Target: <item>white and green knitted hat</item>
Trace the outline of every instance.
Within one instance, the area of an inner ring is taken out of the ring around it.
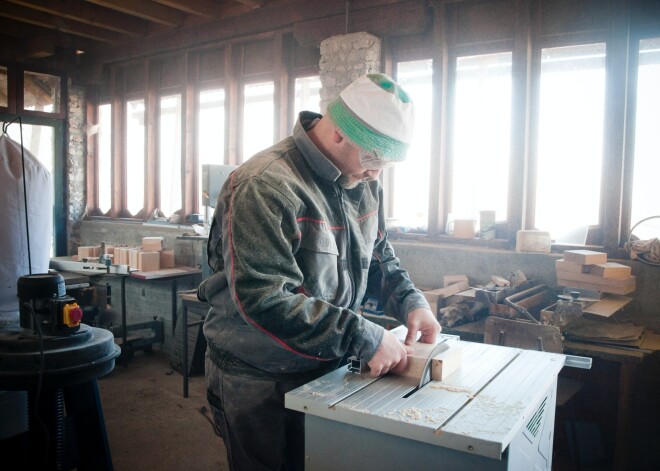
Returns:
[[[344,89],[336,99],[328,104],[327,113],[335,125],[353,145],[368,153],[374,153],[382,160],[393,162],[403,161],[412,139],[414,123],[414,110],[412,101],[404,90],[386,74],[377,73],[363,76],[357,79]]]

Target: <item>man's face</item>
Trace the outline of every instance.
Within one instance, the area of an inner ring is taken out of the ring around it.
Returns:
[[[381,172],[388,164],[379,159],[374,156],[362,153],[347,140],[343,139],[339,157],[335,163],[342,174],[337,182],[345,189],[351,189],[356,187],[360,182],[377,180]]]

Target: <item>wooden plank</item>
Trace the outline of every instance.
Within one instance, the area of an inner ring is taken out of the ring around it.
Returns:
[[[558,277],[557,280],[558,285],[573,288],[578,288],[622,295],[630,294],[635,291],[635,286],[634,282],[625,286],[615,286],[607,284],[595,283],[589,283],[581,281],[570,280]]]
[[[131,276],[136,278],[148,280],[153,279],[162,279],[180,276],[190,275],[198,273],[202,273],[200,269],[190,267],[182,266],[178,267],[149,272],[132,272]]]
[[[607,254],[603,252],[600,252],[588,250],[568,250],[563,252],[563,258],[565,261],[583,264],[599,264],[607,262]]]
[[[607,286],[627,287],[635,285],[636,278],[632,275],[626,277],[610,278],[605,278],[599,275],[595,275],[590,273],[580,273],[557,271],[557,277],[566,280],[581,281],[581,282],[597,284]]]
[[[608,294],[606,297],[594,303],[583,309],[583,312],[596,315],[603,317],[609,317],[619,311],[633,300],[632,298],[613,294]]]

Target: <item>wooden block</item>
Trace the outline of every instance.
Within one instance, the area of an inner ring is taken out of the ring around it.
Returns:
[[[115,247],[115,263],[121,265],[128,265],[128,248],[126,247]]]
[[[449,341],[449,349],[436,355],[432,361],[431,370],[431,380],[441,381],[457,370],[462,365],[462,349],[454,342]],[[410,378],[419,381],[427,359],[436,344],[429,344],[417,342],[413,346],[414,352],[408,355],[408,362],[405,370],[396,374]]]
[[[128,249],[128,265],[132,268],[138,270],[139,270],[139,268],[138,255],[141,250],[136,248],[132,248]]]
[[[443,286],[446,288],[452,285],[460,282],[469,283],[466,275],[447,275],[443,276]]]
[[[163,249],[160,253],[160,268],[174,268],[175,266],[174,249]]]
[[[567,261],[560,259],[555,262],[556,271],[560,272],[559,271],[575,273],[590,273],[592,265],[586,265],[579,263]]]
[[[112,255],[114,255],[114,251],[115,247],[111,245],[106,245],[105,248],[105,254]]]
[[[101,253],[101,248],[100,244],[95,246],[82,246],[78,247],[78,258],[99,257]]]
[[[157,237],[142,237],[142,249],[145,251],[161,251],[163,248],[164,239],[161,235]]]
[[[563,258],[565,261],[583,264],[601,264],[607,262],[607,255],[606,253],[588,250],[568,250],[564,251]]]
[[[138,270],[143,272],[147,272],[156,271],[160,269],[160,251],[142,251],[137,253],[138,259]]]
[[[626,278],[630,277],[632,272],[631,267],[621,264],[613,262],[607,262],[600,264],[592,265],[589,273],[602,277],[607,278]]]
[[[496,284],[495,285],[499,287],[503,287],[510,286],[510,281],[505,278],[501,276],[497,275],[491,275],[491,281]]]

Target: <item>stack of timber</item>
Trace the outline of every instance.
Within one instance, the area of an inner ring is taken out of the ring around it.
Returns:
[[[636,279],[631,273],[631,267],[614,262],[608,261],[606,253],[588,250],[566,250],[563,255],[563,259],[557,260],[556,265],[557,281],[558,285],[570,288],[621,295],[625,295],[634,292],[636,287]]]

